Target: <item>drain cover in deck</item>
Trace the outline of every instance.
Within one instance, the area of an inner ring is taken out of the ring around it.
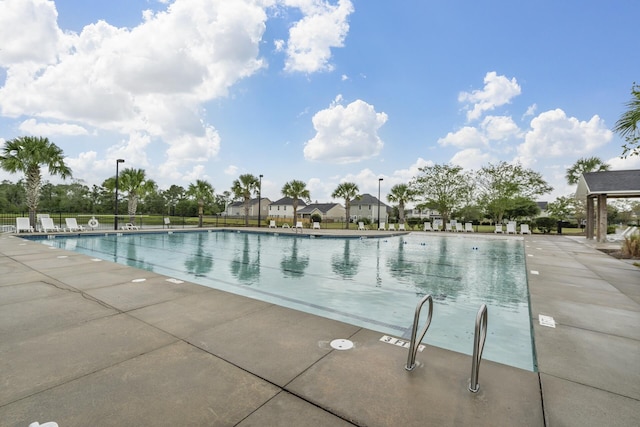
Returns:
[[[353,342],[349,340],[345,339],[334,339],[330,344],[332,348],[339,350],[348,350],[353,348],[354,346]]]

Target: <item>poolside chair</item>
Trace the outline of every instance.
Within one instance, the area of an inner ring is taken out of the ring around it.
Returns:
[[[385,222],[380,222],[379,225],[378,230],[383,230],[384,232],[385,228]]]
[[[274,220],[270,220],[268,228],[277,228],[276,221]]]
[[[301,221],[297,221],[295,227],[293,228],[298,229],[298,228],[301,229],[303,228],[303,223]]]
[[[529,229],[529,224],[521,224],[520,229],[521,234],[531,234],[530,227]]]
[[[424,222],[424,226],[423,231],[433,231],[433,229],[430,222]]]
[[[55,232],[59,232],[63,231],[58,226],[53,223],[53,219],[49,217],[42,217],[40,218],[41,224],[41,231],[46,233],[51,231]]]
[[[16,232],[19,233],[23,231],[28,232],[34,232],[34,228],[30,225],[30,222],[28,217],[17,217],[16,220]]]
[[[514,222],[509,222],[506,226],[506,234],[517,234],[516,229],[516,223]]]
[[[312,228],[315,229],[320,229],[320,222],[313,222],[313,224]]]
[[[126,223],[120,228],[123,230],[139,230],[139,227],[132,223]]]
[[[76,218],[65,218],[66,228],[67,230],[72,231],[84,231],[84,227],[78,224]]]
[[[358,222],[358,230],[366,230],[364,223],[365,222]]]
[[[458,221],[455,225],[455,231],[458,232],[464,232],[464,227],[462,223],[458,223]]]
[[[446,223],[445,226],[445,231],[448,232],[452,232],[453,230],[452,224],[450,223]]]
[[[287,223],[283,223],[282,228],[290,228],[289,224]]]
[[[473,225],[471,222],[466,222],[464,228],[465,226],[464,231],[467,232],[474,232]]]
[[[402,223],[398,225],[398,231],[406,231],[405,226],[405,225],[406,224]]]
[[[502,224],[496,224],[495,227],[494,233],[503,233],[503,228]]]
[[[388,229],[390,231],[395,231],[395,224],[389,224]]]

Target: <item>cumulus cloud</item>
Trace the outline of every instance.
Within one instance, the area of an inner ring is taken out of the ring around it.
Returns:
[[[497,141],[506,140],[519,134],[520,130],[511,117],[507,116],[487,116],[482,120],[481,126],[487,139],[493,141]]]
[[[499,106],[510,103],[512,99],[521,94],[521,88],[515,78],[509,79],[504,76],[499,76],[495,71],[487,73],[484,79],[484,88],[481,90],[475,90],[471,92],[460,92],[458,99],[460,102],[464,102],[471,104],[467,113],[467,119],[470,121],[479,119],[486,111],[492,110]]]
[[[378,134],[378,130],[387,120],[387,116],[384,112],[376,113],[374,106],[360,100],[356,100],[345,107],[338,103],[342,98],[339,95],[329,108],[320,111],[315,114],[312,121],[317,134],[304,145],[304,156],[306,160],[340,163],[354,163],[378,155],[382,149],[384,144]]]
[[[286,49],[285,70],[291,72],[300,72],[309,73],[319,71],[329,71],[333,69],[333,65],[329,63],[332,48],[344,46],[344,41],[349,30],[348,17],[355,10],[350,0],[339,0],[337,4],[333,5],[324,0],[284,0],[285,5],[299,8],[305,16],[290,28]]]
[[[598,115],[594,115],[589,121],[581,121],[574,117],[568,117],[561,108],[544,112],[531,120],[530,130],[526,133],[524,141],[517,149],[518,159],[523,165],[530,167],[535,164],[538,158],[561,157],[561,156],[576,157],[584,156],[611,141],[613,137],[612,133]]]
[[[488,142],[486,137],[477,127],[466,126],[455,132],[450,132],[444,137],[439,139],[438,142],[441,146],[453,146],[461,148],[485,146]]]
[[[495,163],[498,159],[494,156],[477,148],[468,148],[458,152],[451,158],[450,163],[460,166],[467,170],[477,170],[489,163]]]
[[[45,137],[57,135],[70,135],[74,136],[83,135],[88,135],[89,133],[87,129],[79,125],[60,123],[46,123],[38,122],[34,119],[27,119],[20,124],[19,127],[20,131],[27,134],[36,135]]]

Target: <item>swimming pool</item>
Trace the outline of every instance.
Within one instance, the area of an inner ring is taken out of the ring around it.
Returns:
[[[403,236],[365,239],[299,236],[227,231],[192,232],[166,232],[159,233],[58,236],[54,239],[42,240],[44,244],[83,253],[98,258],[152,271],[157,273],[346,322],[398,337],[409,338],[416,305],[425,294],[432,294],[434,301],[433,321],[424,341],[429,344],[467,354],[472,353],[474,322],[480,304],[487,304],[489,316],[484,358],[528,370],[535,370],[523,242],[522,238],[494,238],[490,236],[447,236],[413,233]]]

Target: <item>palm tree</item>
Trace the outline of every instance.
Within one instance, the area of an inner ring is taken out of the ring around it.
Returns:
[[[129,222],[135,223],[135,217],[139,200],[154,190],[156,183],[152,180],[146,179],[146,172],[142,169],[126,168],[120,173],[119,180],[119,187],[122,191],[127,193]]]
[[[592,172],[606,171],[610,169],[610,166],[597,157],[590,157],[588,158],[581,158],[576,161],[571,167],[567,169],[565,177],[570,185],[574,185],[578,183],[579,178],[581,177],[583,173]]]
[[[214,189],[210,183],[206,181],[202,180],[196,180],[196,184],[190,184],[186,194],[196,199],[198,204],[198,214],[199,216],[198,227],[202,228],[203,224],[203,213],[205,202],[209,204],[213,203],[214,197]]]
[[[51,175],[58,175],[64,179],[72,176],[71,170],[64,162],[64,155],[62,150],[46,138],[26,136],[28,137],[19,137],[6,142],[0,157],[0,167],[11,173],[24,172],[26,180],[26,200],[29,210],[30,226],[36,227],[36,214],[42,182],[41,167],[45,165]]]
[[[392,203],[398,203],[399,221],[400,224],[404,224],[404,214],[405,204],[416,200],[416,196],[413,190],[406,184],[397,184],[391,188],[390,192],[387,196],[387,200]]]
[[[285,197],[289,197],[293,199],[293,212],[294,224],[297,219],[297,212],[298,202],[300,198],[310,203],[310,193],[308,189],[306,189],[306,185],[304,182],[297,180],[292,180],[292,181],[285,183],[281,191]]]
[[[249,174],[244,174],[232,183],[232,191],[236,199],[243,199],[244,203],[245,217],[245,226],[249,226],[249,204],[251,199],[252,193],[257,193],[259,190],[259,179],[253,175]]]
[[[334,191],[331,196],[333,198],[342,198],[345,200],[346,218],[346,224],[345,228],[348,229],[349,225],[350,201],[355,198],[361,198],[358,194],[359,189],[355,183],[346,182],[338,185],[338,186]]]
[[[640,86],[634,82],[631,91],[632,99],[625,105],[628,109],[618,120],[613,127],[613,131],[624,137],[627,143],[623,145],[623,152],[622,156],[625,157],[628,155],[640,155],[640,132],[638,128],[638,124],[640,121]]]

